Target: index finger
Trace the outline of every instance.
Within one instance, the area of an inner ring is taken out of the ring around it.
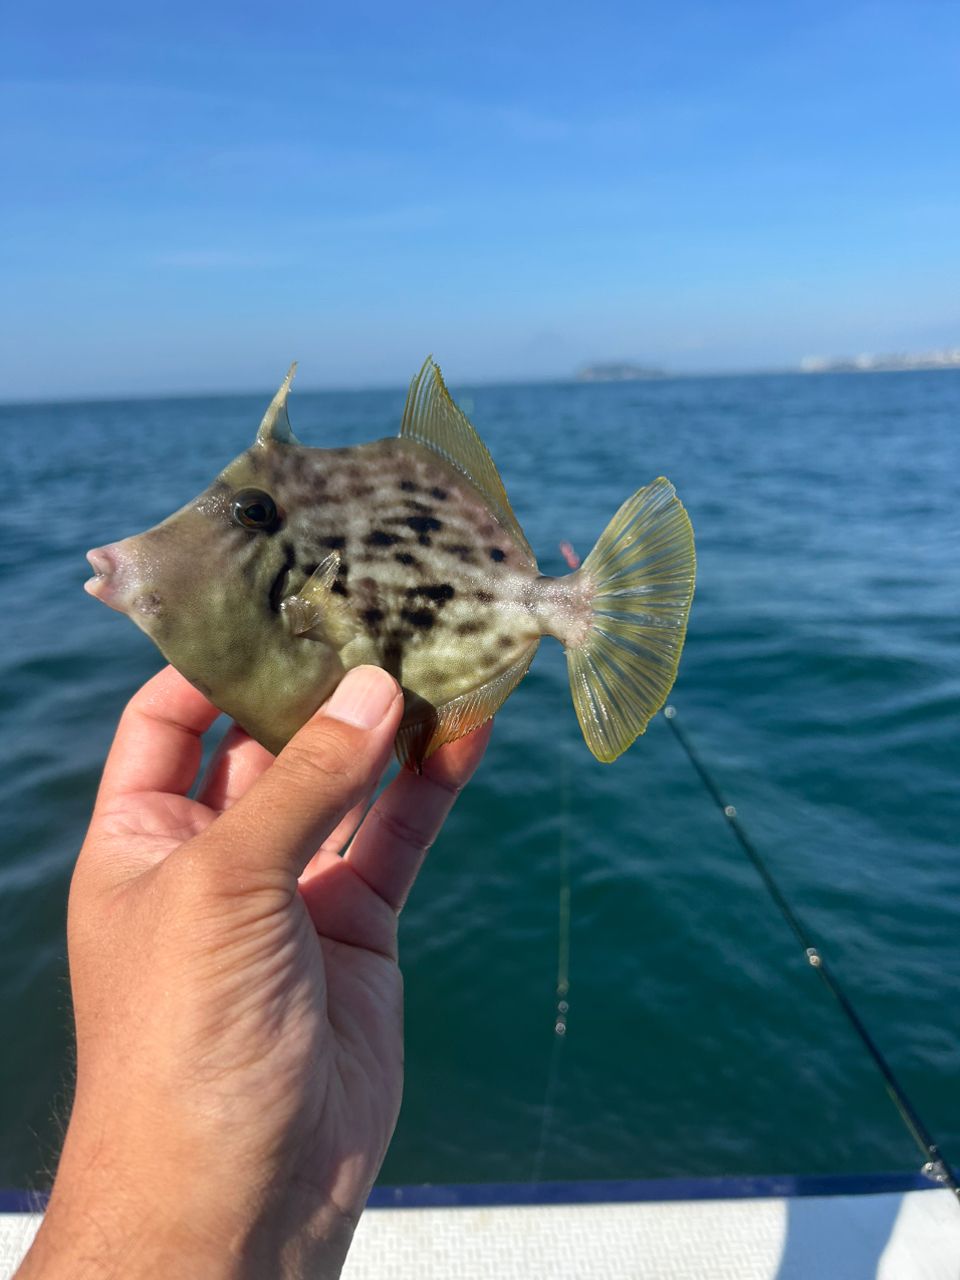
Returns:
[[[425,763],[421,775],[404,768],[381,794],[367,815],[344,857],[355,873],[397,912],[401,910],[431,845],[438,835],[454,803],[480,763],[490,737],[493,722],[489,721],[470,734],[441,748]]]
[[[103,805],[132,794],[151,792],[185,795],[196,778],[202,755],[202,736],[219,714],[218,710],[170,665],[148,681],[133,697],[123,712],[105,766],[97,803]]]

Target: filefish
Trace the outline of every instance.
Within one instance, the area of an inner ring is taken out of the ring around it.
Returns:
[[[291,430],[287,406],[294,364],[267,410],[254,441],[193,501],[148,531],[87,553],[95,576],[84,585],[91,595],[133,619],[184,677],[274,754],[330,695],[347,670],[370,662],[393,674],[404,690],[405,708],[395,747],[401,760],[417,769],[437,748],[490,720],[525,675],[544,634],[565,645],[573,701],[586,743],[598,760],[611,762],[632,743],[663,704],[676,676],[694,586],[695,556],[691,524],[671,484],[661,476],[626,500],[579,569],[561,577],[543,576],[510,505],[496,467],[470,422],[453,402],[431,358],[411,383],[398,436],[343,449],[302,446]]]

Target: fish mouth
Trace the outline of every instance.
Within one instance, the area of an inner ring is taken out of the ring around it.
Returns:
[[[118,559],[108,547],[94,549],[88,552],[86,557],[94,572],[94,576],[83,583],[84,590],[95,598],[119,612],[125,613],[129,605],[127,597],[130,585],[124,582],[125,575]]]

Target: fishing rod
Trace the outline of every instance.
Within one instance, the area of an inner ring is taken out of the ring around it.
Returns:
[[[960,1201],[960,1185],[956,1174],[920,1117],[906,1092],[841,985],[786,898],[765,861],[742,827],[735,807],[727,802],[720,789],[679,724],[675,707],[668,705],[662,713],[668,725],[712,799],[723,816],[738,843],[758,874],[773,901],[804,951],[807,961],[817,972],[837,1002],[882,1076],[885,1086],[905,1125],[924,1157],[921,1172],[933,1181],[946,1185]]]

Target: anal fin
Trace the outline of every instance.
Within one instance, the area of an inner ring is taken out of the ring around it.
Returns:
[[[395,743],[395,751],[402,764],[419,771],[426,760],[443,745],[466,735],[492,718],[527,673],[539,644],[539,638],[532,642],[515,663],[482,686],[436,707],[417,695],[407,691],[407,707]]]

